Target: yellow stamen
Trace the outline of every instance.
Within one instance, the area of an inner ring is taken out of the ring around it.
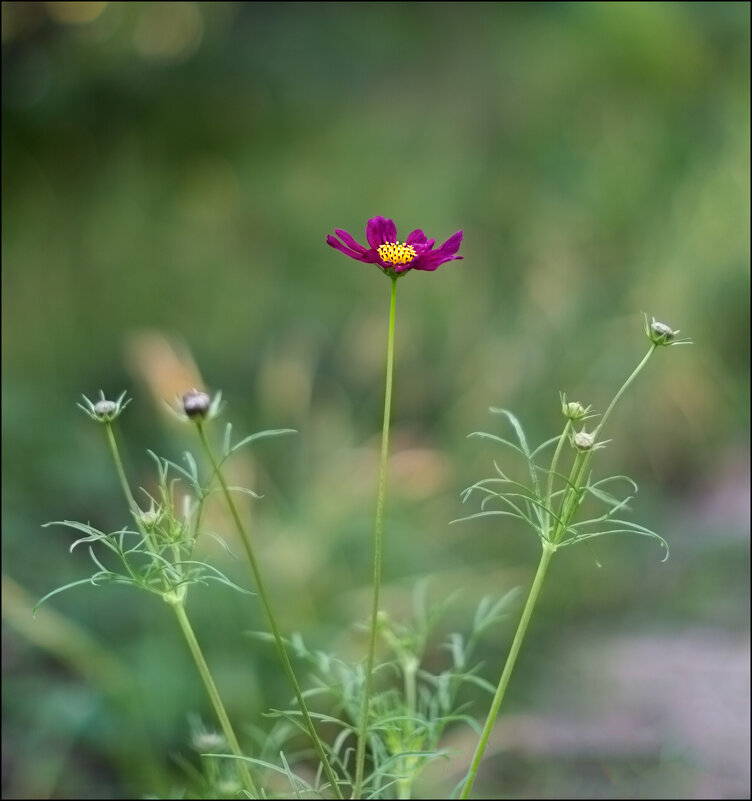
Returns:
[[[385,262],[395,265],[407,264],[416,258],[417,254],[412,245],[403,244],[397,243],[385,243],[378,247],[377,251],[381,259]]]

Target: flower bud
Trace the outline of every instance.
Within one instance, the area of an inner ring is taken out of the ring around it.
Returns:
[[[126,398],[126,394],[125,390],[114,402],[105,398],[103,391],[100,391],[100,400],[93,402],[83,395],[82,396],[84,403],[78,405],[89,417],[98,422],[109,423],[117,418],[123,411],[130,401],[130,398]]]
[[[94,414],[101,419],[112,419],[116,413],[118,408],[116,402],[104,399],[97,402],[94,406]]]
[[[579,402],[568,402],[564,393],[560,393],[562,415],[569,420],[577,422],[588,418],[591,408],[590,406],[585,407]]]
[[[649,327],[649,338],[657,345],[666,345],[673,341],[676,337],[677,333],[666,324],[656,321],[654,317]]]
[[[182,398],[182,407],[185,414],[189,419],[202,419],[206,417],[211,407],[211,397],[205,392],[194,389],[184,394]]]
[[[582,431],[574,433],[572,436],[572,443],[575,448],[580,451],[587,451],[592,450],[595,444],[595,438],[594,434],[586,432],[584,429]]]
[[[675,330],[666,324],[658,321],[653,317],[649,323],[646,315],[644,315],[644,329],[647,336],[654,345],[659,346],[665,346],[687,344],[692,344],[692,340],[687,338],[678,339],[679,329]]]
[[[162,508],[154,505],[153,500],[149,510],[141,511],[138,515],[138,521],[147,531],[151,531],[157,526],[164,516],[164,512]]]

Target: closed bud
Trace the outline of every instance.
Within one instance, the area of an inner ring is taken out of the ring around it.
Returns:
[[[656,321],[654,318],[650,325],[650,338],[655,344],[660,345],[668,344],[675,339],[677,333],[666,324]]]
[[[104,399],[97,402],[94,406],[94,414],[101,419],[113,419],[113,418],[117,411],[117,404],[113,401]]]
[[[580,451],[587,451],[592,450],[595,444],[595,438],[593,434],[587,432],[583,429],[582,431],[574,433],[572,436],[572,443],[575,448]]]
[[[186,416],[190,419],[202,419],[206,417],[211,407],[211,396],[205,392],[194,389],[182,395],[182,408]]]
[[[163,518],[164,512],[162,508],[157,506],[152,502],[150,509],[145,511],[141,511],[137,518],[145,530],[153,530]]]
[[[654,318],[649,322],[646,314],[644,317],[644,325],[645,333],[653,344],[657,346],[665,346],[685,344],[692,344],[691,340],[686,338],[678,339],[679,330],[674,330],[668,325],[658,321]]]
[[[84,403],[77,404],[89,417],[98,422],[109,423],[117,418],[123,411],[130,401],[130,398],[126,398],[126,393],[125,391],[114,401],[106,399],[103,391],[100,391],[100,399],[95,402],[89,400],[86,396],[82,396]]]
[[[590,416],[589,413],[592,407],[589,406],[585,407],[580,403],[567,401],[566,396],[560,392],[562,414],[569,420],[576,422],[586,419]]]

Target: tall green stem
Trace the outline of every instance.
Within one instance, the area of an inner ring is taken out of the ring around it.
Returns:
[[[181,628],[213,706],[226,740],[235,755],[241,758],[238,763],[238,772],[244,788],[254,795],[258,793],[247,764],[243,760],[243,754],[216,686],[183,606],[184,592],[173,593],[165,580],[165,589],[162,596],[174,610]],[[124,495],[137,525],[150,549],[156,553],[156,549],[140,519],[140,510],[132,494],[125,472],[112,425],[108,422],[106,426],[108,441]]]
[[[460,795],[459,799],[468,799],[470,795],[488,740],[494,725],[519,653],[528,625],[534,609],[552,556],[556,549],[553,545],[544,542],[540,562],[504,667],[497,689]]]
[[[317,733],[286,650],[283,639],[272,608],[270,598],[263,581],[261,571],[250,540],[226,480],[207,437],[201,421],[197,421],[197,428],[202,445],[220,485],[226,502],[241,540],[252,571],[260,599],[261,599],[283,669],[293,688],[305,725],[323,769],[336,797],[341,800],[342,796],[335,774],[332,769],[321,741]]]
[[[258,793],[234,731],[201,649],[181,601],[170,602],[195,662],[218,719],[224,735],[233,753],[238,757],[237,766],[240,777],[245,789],[256,797]]]
[[[386,380],[382,432],[381,452],[374,535],[373,590],[369,644],[360,717],[360,722],[356,760],[356,772],[352,796],[353,800],[361,797],[365,760],[372,681],[377,633],[382,560],[383,516],[386,491],[388,452],[393,376],[394,339],[397,277],[392,277],[390,308],[387,348]]]

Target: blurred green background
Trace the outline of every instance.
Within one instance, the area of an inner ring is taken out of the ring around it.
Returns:
[[[460,489],[489,474],[498,451],[467,433],[504,430],[489,405],[512,408],[537,442],[560,430],[558,390],[602,410],[646,349],[641,311],[681,329],[696,345],[660,351],[612,417],[599,471],[631,474],[641,486],[632,517],[662,532],[673,548],[668,564],[650,540],[597,540],[592,548],[567,549],[555,560],[476,790],[490,797],[749,798],[749,5],[745,3],[60,3],[2,3],[3,798],[128,798],[168,794],[184,782],[180,759],[191,761],[190,714],[213,726],[211,711],[167,608],[126,588],[78,589],[55,598],[32,621],[28,605],[56,586],[88,575],[86,553],[67,554],[73,533],[40,527],[47,520],[76,519],[114,530],[127,519],[101,431],[74,407],[81,393],[134,394],[120,426],[134,483],[151,486],[147,447],[174,458],[195,444],[161,407],[201,373],[208,388],[223,390],[236,432],[294,426],[297,437],[264,442],[234,464],[238,476],[266,496],[247,509],[285,630],[303,630],[309,643],[357,660],[365,645],[354,624],[367,616],[389,285],[375,267],[351,261],[324,244],[335,226],[361,239],[369,216],[393,217],[402,238],[415,227],[441,242],[462,227],[464,259],[399,283],[391,475],[387,511],[384,607],[397,617],[409,614],[412,587],[430,574],[432,598],[463,589],[447,626],[465,628],[479,599],[531,581],[538,548],[530,534],[492,519],[448,526],[463,513]],[[189,609],[233,718],[250,744],[250,724],[290,695],[270,650],[242,634],[263,624],[258,604],[216,587],[194,589]],[[462,753],[426,775],[417,795],[442,798],[462,776],[475,736],[457,729],[451,741]],[[512,620],[484,642],[484,676],[495,681],[512,633]],[[207,543],[205,556],[247,585],[243,565]]]

